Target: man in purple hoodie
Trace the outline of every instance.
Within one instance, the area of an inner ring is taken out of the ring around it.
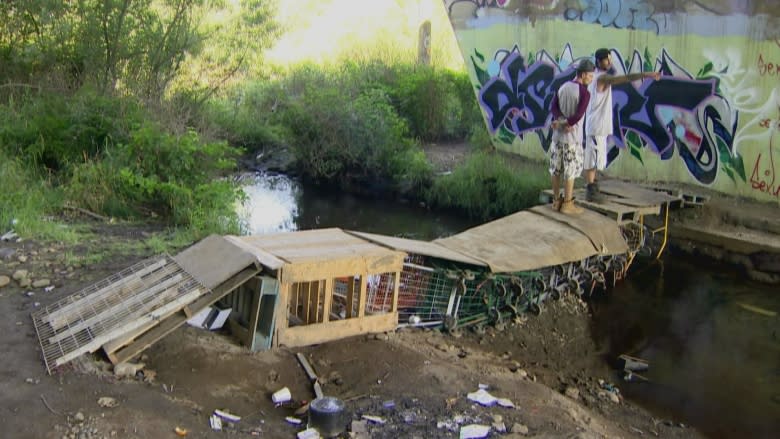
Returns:
[[[551,109],[553,117],[552,127],[552,143],[550,149],[550,163],[549,170],[552,177],[552,187],[554,199],[552,208],[566,214],[580,214],[583,210],[574,204],[573,199],[574,181],[583,171],[583,156],[584,118],[590,99],[588,88],[593,79],[595,66],[591,61],[586,59],[580,62],[576,70],[576,77],[571,81],[564,83],[556,92],[552,100]],[[560,198],[561,180],[563,180],[563,198]]]

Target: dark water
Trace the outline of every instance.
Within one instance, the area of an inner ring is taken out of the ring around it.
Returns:
[[[668,419],[692,425],[708,436],[736,438],[747,437],[780,437],[780,319],[745,308],[753,307],[772,312],[780,311],[780,292],[770,286],[750,281],[734,269],[707,261],[667,255],[662,263],[640,265],[632,269],[626,281],[592,304],[594,312],[593,335],[608,353],[606,359],[613,362],[619,354],[626,353],[649,361],[650,370],[641,373],[651,381],[644,383],[620,383],[624,395]]]
[[[625,396],[655,412],[657,417],[687,424],[712,437],[780,437],[780,318],[765,315],[746,309],[745,305],[772,312],[780,311],[780,290],[748,280],[731,268],[668,254],[662,263],[639,261],[632,267],[628,278],[607,294],[592,302],[594,312],[593,335],[605,353],[605,361],[613,362],[619,354],[626,353],[649,361],[650,369],[642,374],[651,380],[645,383],[629,383],[614,379]],[[246,210],[248,232],[262,233],[332,227],[426,240],[457,233],[475,225],[474,221],[434,212],[418,207],[319,191],[315,188],[306,188],[284,176],[256,176],[246,180],[249,200]]]

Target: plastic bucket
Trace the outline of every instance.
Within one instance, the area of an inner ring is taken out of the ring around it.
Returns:
[[[345,431],[346,427],[345,406],[344,402],[337,398],[331,397],[323,397],[312,400],[309,406],[308,425],[309,428],[315,428],[324,438],[331,438],[337,436]]]

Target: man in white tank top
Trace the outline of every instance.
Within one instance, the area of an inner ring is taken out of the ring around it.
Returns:
[[[601,193],[595,180],[597,171],[602,171],[606,168],[607,137],[613,133],[612,85],[651,78],[656,80],[660,78],[660,72],[646,72],[617,76],[613,76],[611,57],[609,49],[602,48],[595,51],[596,69],[594,79],[590,85],[589,90],[591,97],[586,116],[586,141],[584,157],[585,178],[587,183],[586,192],[586,200],[596,202],[604,201],[604,197]]]
[[[553,208],[565,214],[580,214],[582,210],[573,203],[573,190],[575,178],[581,175],[583,167],[583,154],[582,145],[584,120],[590,97],[587,87],[592,82],[595,65],[589,60],[584,60],[578,65],[576,76],[573,80],[562,84],[553,97],[551,104],[551,109],[553,120],[551,124],[552,134],[552,143],[550,149],[550,158],[549,171],[551,175],[553,195]],[[564,198],[559,198],[562,179],[564,187]]]

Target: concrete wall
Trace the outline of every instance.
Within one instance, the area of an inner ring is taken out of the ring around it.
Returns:
[[[615,131],[609,142],[607,174],[641,180],[693,183],[723,192],[780,204],[780,1],[756,0],[443,0],[472,79],[489,130],[498,148],[535,158],[543,158],[549,146],[549,104],[556,87],[573,76],[572,64],[603,46],[610,49],[617,74],[660,70],[663,79],[614,86],[613,91]]]

